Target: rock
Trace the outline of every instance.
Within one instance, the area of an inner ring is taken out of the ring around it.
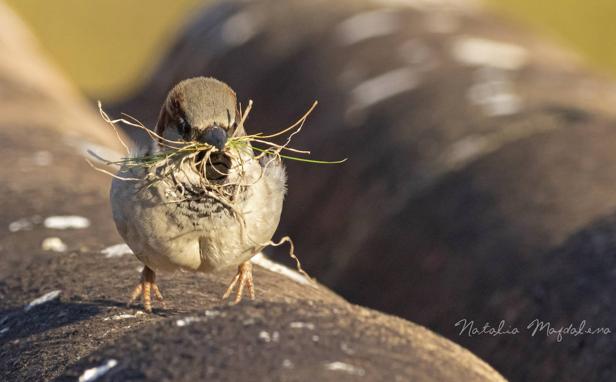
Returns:
[[[3,163],[0,167],[0,226],[9,227],[16,221],[28,222],[0,232],[0,381],[65,380],[192,380],[210,377],[220,380],[284,379],[289,380],[377,380],[382,378],[425,381],[470,380],[495,381],[504,380],[492,368],[466,350],[420,326],[401,319],[352,305],[326,288],[301,284],[284,274],[256,267],[255,278],[258,300],[229,307],[219,299],[234,270],[210,276],[185,273],[159,276],[159,283],[168,301],[168,308],[157,308],[150,316],[124,305],[131,289],[139,279],[140,264],[132,255],[107,257],[100,251],[121,242],[111,220],[107,196],[110,178],[90,168],[84,159],[83,146],[120,151],[113,132],[99,122],[94,111],[38,56],[29,35],[4,6],[0,7],[0,89],[7,92],[0,104],[0,147]],[[79,249],[63,255],[52,256],[41,249],[40,243],[62,226],[62,239]],[[42,166],[32,155],[43,150],[54,160]],[[59,224],[43,224],[45,217],[62,217]]]

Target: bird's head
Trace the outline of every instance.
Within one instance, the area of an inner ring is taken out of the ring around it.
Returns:
[[[222,152],[229,137],[244,135],[244,131],[237,131],[240,118],[235,92],[226,84],[213,78],[198,77],[185,80],[177,84],[169,93],[162,107],[156,129],[157,134],[167,139],[186,142],[195,141],[210,144]]]
[[[225,145],[230,137],[245,135],[243,127],[239,126],[240,118],[235,92],[226,84],[213,78],[198,77],[185,80],[177,84],[169,93],[161,109],[156,129],[156,133],[163,138],[178,142],[197,142],[209,144],[217,149],[211,154],[205,167],[205,175],[207,179],[215,181],[224,181],[229,173],[231,166],[231,158],[224,151]],[[204,159],[206,153],[200,152],[196,158],[197,163]]]

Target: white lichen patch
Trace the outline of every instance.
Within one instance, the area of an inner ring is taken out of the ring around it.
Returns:
[[[475,74],[475,83],[468,89],[467,96],[470,102],[480,107],[487,116],[502,116],[516,113],[522,108],[522,101],[518,95],[514,93],[514,85],[506,71],[493,68],[479,68]]]
[[[282,366],[285,368],[291,369],[294,368],[294,365],[292,361],[288,359],[284,359],[282,363]]]
[[[205,318],[201,317],[193,316],[189,316],[184,318],[176,320],[176,326],[181,327],[183,327],[191,324],[197,322],[201,322],[205,320]]]
[[[266,331],[260,331],[258,337],[261,340],[267,343],[271,342],[271,338],[270,334]]]
[[[275,331],[270,334],[269,332],[265,331],[260,331],[258,337],[258,338],[264,342],[268,343],[273,342],[278,342],[279,340],[279,336],[280,336],[278,331]]]
[[[260,252],[251,259],[252,263],[271,271],[280,274],[289,278],[298,283],[305,285],[314,285],[311,281],[299,273],[285,266],[272,261],[266,257]]]
[[[79,216],[73,215],[67,215],[65,216],[52,216],[48,217],[44,220],[44,224],[45,228],[54,229],[58,229],[62,230],[67,229],[82,229],[90,227],[90,222],[87,218]]]
[[[33,224],[30,219],[26,218],[22,218],[9,224],[8,229],[9,231],[14,233],[15,232],[27,230],[31,230],[33,228]]]
[[[120,320],[132,318],[136,318],[145,314],[145,313],[141,311],[137,311],[134,315],[132,314],[119,314],[104,318],[103,321],[116,320]]]
[[[453,167],[458,167],[463,163],[468,163],[473,159],[481,156],[483,153],[487,152],[490,146],[490,140],[488,137],[471,135],[454,143],[449,151],[447,160],[451,165]]]
[[[101,365],[97,367],[91,368],[84,371],[80,376],[78,380],[80,382],[92,382],[106,374],[110,370],[115,367],[119,363],[114,359],[109,359],[108,361]]]
[[[54,290],[54,291],[49,292],[44,295],[33,300],[23,308],[27,312],[36,306],[49,302],[57,298],[58,298],[62,291],[58,290]]]
[[[315,329],[315,325],[311,323],[299,322],[291,322],[289,325],[290,328],[297,329],[304,329],[313,330]]]
[[[347,117],[351,117],[369,107],[386,100],[392,97],[415,89],[420,84],[420,77],[415,69],[407,67],[403,67],[376,76],[361,83],[351,90],[349,105],[347,109]]]
[[[45,239],[44,239],[41,245],[42,250],[46,251],[57,252],[64,252],[67,250],[67,246],[60,238],[56,237],[50,237]]]
[[[400,28],[400,16],[395,10],[389,9],[378,9],[364,12],[354,15],[342,21],[336,28],[336,37],[339,44],[348,46],[354,44],[376,37],[393,34]]]
[[[526,49],[518,45],[481,38],[465,36],[460,36],[453,41],[451,53],[454,59],[463,64],[473,66],[485,66],[509,70],[517,70],[527,64],[529,55]]]
[[[261,28],[262,22],[262,18],[253,12],[245,11],[234,15],[224,22],[221,29],[221,37],[224,42],[232,46],[238,46],[247,42],[257,34]]]
[[[205,310],[204,315],[205,313],[205,317],[211,318],[213,317],[217,317],[222,315],[222,312],[214,310]]]
[[[533,136],[560,127],[551,115],[547,117],[540,118],[532,123],[518,123],[508,125],[506,129],[501,129],[495,130],[489,133],[469,135],[453,143],[448,150],[444,150],[442,160],[449,172],[461,168],[474,161],[498,150],[502,147],[513,142]]]
[[[324,366],[327,370],[344,372],[345,373],[356,376],[363,376],[366,374],[364,369],[359,367],[354,366],[350,364],[343,362],[335,361],[337,362],[333,362],[327,363]]]
[[[101,252],[106,258],[110,258],[121,257],[125,255],[131,255],[134,253],[133,252],[127,244],[123,243],[121,243],[104,248]]]

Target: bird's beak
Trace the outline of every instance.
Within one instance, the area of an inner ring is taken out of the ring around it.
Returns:
[[[206,143],[215,147],[220,151],[224,151],[223,150],[228,139],[226,131],[222,128],[218,126],[214,125],[206,128],[203,134],[201,135],[200,140],[201,142]]]

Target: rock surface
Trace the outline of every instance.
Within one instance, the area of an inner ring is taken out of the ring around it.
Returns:
[[[118,108],[152,124],[166,91],[178,80],[197,75],[212,75],[229,83],[242,98],[256,101],[248,123],[252,130],[275,131],[291,124],[316,98],[321,102],[296,140],[295,147],[312,149],[313,157],[323,159],[351,158],[344,165],[328,167],[289,163],[290,192],[280,231],[293,236],[308,271],[349,300],[419,322],[474,350],[511,380],[614,380],[615,345],[611,335],[568,336],[559,344],[554,336],[530,335],[524,328],[537,317],[559,328],[585,320],[590,327],[616,327],[608,297],[615,286],[610,216],[616,213],[616,136],[613,107],[616,95],[615,82],[585,69],[577,58],[483,10],[470,1],[286,1],[225,2],[204,11],[185,32],[164,60],[148,86]],[[497,326],[501,320],[523,331],[518,335],[462,336],[454,324],[463,318]]]
[[[500,381],[504,378],[470,352],[416,324],[350,304],[322,286],[303,285],[280,273],[256,266],[255,278],[258,300],[229,307],[219,297],[234,271],[208,276],[183,273],[159,276],[159,284],[168,301],[168,308],[156,308],[153,315],[144,315],[136,308],[126,308],[123,303],[139,278],[140,263],[120,247],[108,248],[121,242],[113,226],[108,204],[109,177],[91,169],[84,160],[85,148],[109,154],[122,150],[111,130],[101,124],[93,110],[39,57],[31,38],[12,14],[0,4],[0,150],[3,154],[0,169],[0,365],[0,381],[147,380],[305,380],[339,381],[343,380]]]

